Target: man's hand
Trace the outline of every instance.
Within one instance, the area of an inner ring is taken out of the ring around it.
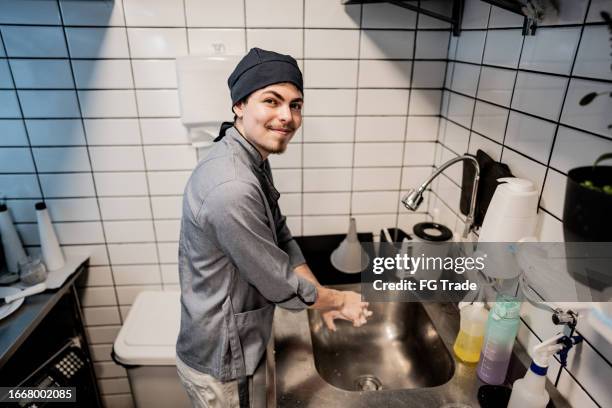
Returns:
[[[344,319],[352,322],[355,327],[359,327],[367,322],[366,318],[372,315],[372,312],[367,309],[369,305],[367,302],[362,302],[360,294],[352,291],[340,291],[323,287],[319,283],[307,264],[301,264],[294,269],[295,273],[300,276],[312,282],[317,288],[318,293],[317,300],[310,308],[320,310],[323,319],[328,329],[335,331],[336,327],[334,323],[334,319]]]
[[[331,331],[335,331],[336,327],[333,321],[337,318],[350,321],[352,322],[354,327],[359,327],[367,322],[366,318],[374,314],[368,310],[369,302],[362,302],[360,294],[350,291],[343,291],[341,293],[343,297],[342,307],[338,310],[333,310],[322,312],[322,317],[326,325]]]
[[[336,327],[334,321],[336,319],[350,320],[341,315],[340,311],[334,310],[330,310],[321,313],[321,316],[327,328],[332,331],[336,331]]]

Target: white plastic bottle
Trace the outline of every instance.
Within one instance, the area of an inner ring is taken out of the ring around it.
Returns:
[[[65,265],[65,260],[47,210],[46,204],[43,202],[38,202],[35,206],[39,234],[40,238],[41,250],[44,263],[49,271],[53,271],[59,269]]]
[[[538,345],[533,348],[533,359],[530,367],[525,377],[514,382],[510,399],[508,404],[508,408],[546,408],[550,398],[548,393],[545,388],[546,378],[546,374],[549,363],[549,358],[563,348],[563,345],[556,342],[564,335],[560,334]]]
[[[484,307],[484,302],[473,302],[472,304],[465,302],[459,302],[460,316],[460,329],[453,347],[455,354],[459,359],[467,363],[477,363],[480,358],[480,354],[484,338],[488,314]]]
[[[4,203],[0,203],[0,237],[3,247],[7,265],[9,272],[16,273],[18,272],[18,262],[25,259],[27,255],[19,238],[19,236],[14,226],[8,207]]]

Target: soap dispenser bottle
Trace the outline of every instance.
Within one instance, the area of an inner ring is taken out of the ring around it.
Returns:
[[[485,337],[477,370],[477,375],[483,382],[493,385],[499,385],[503,383],[505,379],[514,343],[518,330],[520,319],[519,315],[521,303],[514,297],[502,294],[497,297],[495,304],[491,310],[488,317]]]
[[[481,348],[484,340],[485,329],[488,315],[483,302],[475,302],[471,303],[463,302],[459,302],[460,316],[460,329],[453,347],[454,352],[457,357],[464,362],[469,363],[476,363],[479,361]]]
[[[549,401],[549,395],[545,388],[546,379],[546,375],[550,357],[564,348],[563,344],[557,342],[564,336],[560,334],[532,348],[533,350],[533,360],[529,369],[525,377],[514,382],[510,399],[508,404],[508,408],[545,408]]]

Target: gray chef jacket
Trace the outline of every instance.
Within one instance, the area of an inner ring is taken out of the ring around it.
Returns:
[[[189,366],[201,372],[209,374],[222,381],[226,381],[253,374],[265,351],[271,332],[275,304],[290,310],[301,310],[316,302],[317,292],[313,283],[293,273],[295,267],[305,262],[299,247],[292,236],[276,202],[279,195],[273,186],[269,164],[259,153],[233,126],[227,130],[225,137],[215,144],[208,156],[199,163],[193,172],[184,191],[179,249],[179,271],[181,290],[181,325],[176,347],[177,356]]]

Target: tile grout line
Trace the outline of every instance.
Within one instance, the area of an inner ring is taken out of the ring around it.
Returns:
[[[98,193],[97,184],[94,175],[94,167],[92,161],[90,148],[87,144],[87,132],[84,123],[81,102],[79,94],[75,90],[76,106],[80,117],[79,122],[86,143],[85,148],[89,164],[90,172],[84,172],[91,175],[93,192],[95,196],[101,231],[105,251],[108,261],[108,265],[111,271],[111,282],[116,303],[114,306],[118,314],[120,325],[123,321],[120,311],[119,304],[119,298],[114,277],[112,273],[112,264],[110,252],[108,245],[107,236],[102,215],[100,200]],[[72,80],[76,88],[76,81],[67,34],[66,29],[63,25],[64,18],[62,9],[59,0],[56,0],[62,30],[62,34],[66,51]],[[82,312],[84,316],[85,309],[81,303]],[[87,321],[83,323],[88,327]]]
[[[134,85],[134,88],[132,93],[136,109],[138,116],[137,120],[138,128],[138,133],[141,145],[141,155],[143,162],[143,171],[147,188],[147,193],[146,195],[151,215],[150,221],[152,226],[153,236],[155,247],[155,251],[157,258],[157,270],[160,281],[160,286],[164,289],[164,281],[160,264],[161,259],[158,241],[157,227],[154,218],[154,210],[152,202],[152,197],[150,193],[151,189],[148,167],[145,151],[144,139],[142,129],[142,124],[140,112],[140,105],[138,101],[133,62],[131,58],[132,52],[130,38],[128,30],[126,7],[125,1],[122,1],[125,28],[125,36],[127,44],[128,60],[129,58],[131,79]],[[187,31],[185,27],[185,32]]]
[[[563,97],[555,125],[555,129],[548,157],[544,176],[538,200],[538,208],[541,204],[542,198],[544,191],[554,150],[558,135],[562,120],[568,93],[572,81],[570,76],[566,81]],[[570,69],[570,75],[573,73],[580,48],[584,31],[585,24],[583,24],[580,30],[579,38],[578,40]],[[585,13],[583,23],[586,23],[586,20],[591,6],[592,0],[589,0]],[[559,376],[556,381],[559,382]]]
[[[395,226],[396,230],[399,229],[399,222],[400,212],[402,208],[401,193],[403,182],[403,174],[404,172],[403,167],[405,163],[405,158],[407,141],[408,125],[410,109],[410,103],[413,95],[412,88],[408,92],[408,98],[404,118],[403,138],[402,142],[401,165],[399,184],[398,188],[400,191],[397,198],[396,209]],[[414,61],[416,54],[419,23],[420,13],[418,10],[415,17],[415,29],[413,37],[412,52],[412,58],[409,81],[410,87],[412,87],[414,79],[414,67],[415,63]],[[420,10],[421,5],[421,0],[418,0],[417,5]],[[434,147],[434,162],[435,160],[435,145]],[[429,207],[429,199],[427,205]],[[442,96],[440,98],[442,101]]]
[[[40,199],[44,202],[45,198],[35,157],[30,134],[26,122],[23,106],[21,102],[21,98],[17,89],[13,71],[8,55],[2,32],[0,30],[0,44],[2,44],[3,51],[7,56],[6,62],[9,74],[14,87],[13,91],[15,96],[21,117],[15,120],[21,120],[27,142],[27,146],[22,146],[28,148],[32,162],[34,173],[26,173],[29,174],[34,174],[39,189]],[[4,200],[6,198],[1,191],[0,194],[0,200]]]
[[[353,216],[353,197],[355,170],[356,138],[357,140],[357,117],[359,102],[359,80],[361,61],[361,43],[362,35],[363,17],[364,9],[363,4],[360,4],[360,9],[359,28],[357,42],[358,46],[357,51],[356,84],[356,88],[354,105],[353,126],[353,139],[351,145],[351,158],[349,184],[350,188],[349,201],[349,223],[350,225],[350,220]]]

